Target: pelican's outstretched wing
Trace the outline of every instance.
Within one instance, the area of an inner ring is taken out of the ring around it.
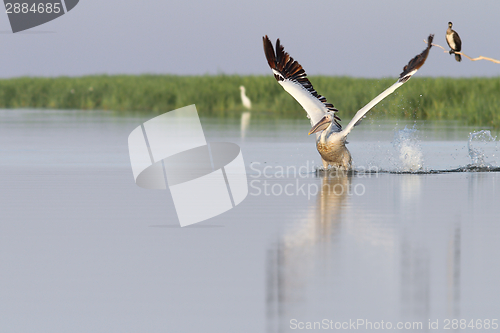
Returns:
[[[421,53],[410,60],[408,64],[404,67],[403,71],[400,75],[398,80],[392,85],[357,112],[353,118],[342,132],[343,132],[345,136],[351,131],[354,126],[358,125],[368,112],[378,103],[386,97],[392,93],[398,88],[410,79],[412,75],[416,73],[419,68],[424,64],[428,55],[429,51],[432,46],[432,43],[434,35],[430,34],[428,38],[428,45],[426,49]]]
[[[288,53],[284,51],[284,47],[280,43],[279,38],[276,42],[276,54],[270,40],[267,35],[263,39],[263,44],[266,57],[269,65],[273,72],[276,79],[288,93],[297,100],[307,113],[313,126],[322,119],[328,111],[339,112],[332,104],[327,102],[326,98],[317,93],[309,80],[305,71],[300,64],[291,57]],[[335,124],[339,132],[342,129],[341,125],[336,121],[341,119],[335,115]]]

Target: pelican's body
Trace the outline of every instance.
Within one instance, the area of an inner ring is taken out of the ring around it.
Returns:
[[[446,39],[447,43],[451,49],[448,54],[452,54],[456,52],[460,52],[462,47],[462,43],[460,38],[457,32],[453,30],[452,29],[452,22],[448,22],[448,28],[446,34]],[[455,58],[457,62],[460,62],[462,59],[460,54],[455,54]]]
[[[413,58],[403,70],[397,82],[388,88],[356,113],[354,117],[344,129],[340,124],[340,118],[335,114],[339,111],[322,96],[315,91],[302,66],[285,52],[278,38],[276,45],[276,54],[271,42],[267,36],[263,37],[264,49],[268,63],[272,70],[276,79],[284,89],[297,100],[306,111],[312,126],[309,134],[316,133],[316,145],[325,169],[330,167],[347,170],[352,168],[352,157],[346,146],[346,139],[353,127],[359,124],[369,110],[379,102],[411,78],[411,77],[424,63],[432,44],[433,34],[428,37],[428,46],[422,53]]]
[[[350,153],[346,146],[346,141],[344,136],[342,139],[342,135],[338,133],[329,133],[325,129],[321,134],[317,136],[316,144],[318,152],[322,158],[324,168],[332,167],[338,169],[350,170],[352,166],[352,158]]]
[[[248,110],[250,110],[252,105],[250,100],[246,95],[246,90],[244,86],[240,86],[240,94],[243,106]]]

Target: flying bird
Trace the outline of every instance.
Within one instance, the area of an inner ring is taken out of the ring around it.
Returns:
[[[251,109],[251,103],[250,99],[246,96],[246,90],[244,86],[240,86],[240,92],[242,103],[245,108],[249,110]]]
[[[452,22],[448,22],[448,28],[446,32],[446,39],[447,43],[451,49],[448,54],[452,54],[456,52],[460,52],[462,47],[462,43],[460,38],[457,32],[453,30],[452,29]],[[460,54],[455,54],[455,58],[457,62],[460,62],[462,59]]]
[[[429,35],[427,48],[421,53],[409,61],[396,82],[358,111],[348,125],[343,129],[340,123],[340,119],[337,115],[338,110],[314,89],[301,65],[286,52],[278,39],[276,43],[276,53],[270,40],[266,34],[263,38],[264,51],[269,65],[273,72],[275,78],[282,87],[305,109],[312,126],[309,134],[316,133],[316,145],[325,169],[330,167],[347,170],[352,168],[352,157],[346,146],[346,138],[354,126],[358,125],[370,110],[374,106],[411,78],[424,63],[431,47],[434,35]]]

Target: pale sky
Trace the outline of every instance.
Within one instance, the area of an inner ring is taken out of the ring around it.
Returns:
[[[187,0],[180,1],[82,0],[73,10],[53,21],[20,33],[12,34],[6,12],[0,14],[1,65],[0,78],[23,76],[75,76],[95,74],[231,74],[270,74],[262,47],[262,36],[268,34],[273,41],[279,37],[288,52],[303,65],[308,74],[339,75],[376,78],[397,76],[408,61],[426,47],[423,41],[430,33],[435,33],[435,42],[446,47],[445,34],[448,21],[452,21],[463,42],[463,52],[472,57],[485,56],[500,59],[500,0],[480,1],[461,0],[449,1],[404,1],[400,0],[320,1],[289,0],[283,1],[201,1]],[[448,76],[457,77],[500,76],[500,65],[485,61],[472,62],[466,59],[459,63],[455,62],[454,57],[435,47],[418,76]]]

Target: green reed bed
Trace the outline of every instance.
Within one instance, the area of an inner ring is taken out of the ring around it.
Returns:
[[[247,76],[227,75],[207,76],[139,75],[141,76],[100,76],[44,78],[32,78],[26,77],[0,80],[0,108],[96,109],[122,111],[143,111],[161,113],[195,103],[201,116],[210,116],[237,117],[243,110],[239,93],[239,86],[244,85],[253,104],[253,113],[268,117],[304,117],[304,110],[277,83],[271,75],[263,76]],[[466,124],[500,127],[500,77],[490,78],[437,78],[415,77],[375,107],[370,117],[378,118],[383,117],[409,119],[458,120]],[[312,76],[311,80],[314,84],[315,88],[339,109],[341,118],[349,120],[357,110],[394,82],[396,78],[371,79],[340,77]]]

